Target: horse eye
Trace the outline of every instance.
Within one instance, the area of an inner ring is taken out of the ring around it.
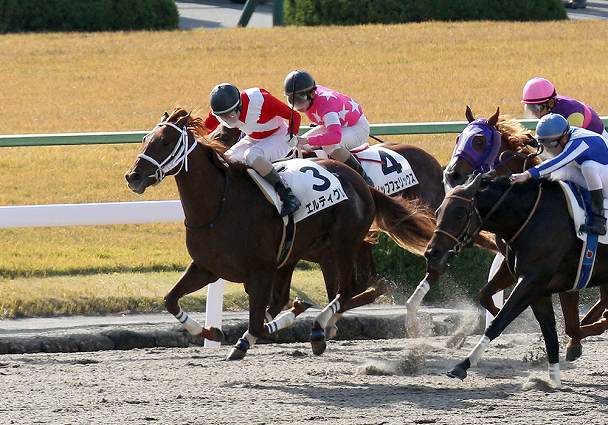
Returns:
[[[478,147],[483,146],[484,142],[485,144],[485,139],[481,137],[478,137],[474,139],[474,145]]]

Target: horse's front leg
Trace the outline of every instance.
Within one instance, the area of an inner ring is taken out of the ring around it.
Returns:
[[[417,316],[418,310],[423,299],[430,289],[431,286],[436,284],[441,276],[435,272],[427,269],[427,273],[423,279],[416,288],[406,303],[406,329],[409,337],[418,337],[420,333],[420,325]]]
[[[201,267],[192,262],[169,293],[165,297],[165,306],[168,312],[174,315],[177,319],[189,333],[195,336],[201,336],[209,340],[220,341],[224,341],[224,335],[221,329],[213,327],[205,328],[189,316],[186,312],[182,310],[179,304],[179,299],[186,295],[196,291],[202,288],[212,282],[216,281],[218,277]]]
[[[531,306],[534,314],[540,326],[545,343],[548,361],[548,367],[550,380],[556,388],[561,388],[561,383],[559,357],[559,343],[557,333],[555,318],[551,295],[539,297]]]
[[[257,339],[267,335],[267,331],[264,322],[266,308],[269,302],[276,270],[257,270],[244,284],[249,297],[249,320],[248,329],[237,342],[227,357],[227,360],[239,360],[244,358],[249,348],[255,344]]]
[[[478,343],[464,360],[446,373],[449,377],[465,379],[467,375],[467,370],[472,366],[476,366],[479,360],[489,345],[491,341],[500,335],[508,325],[528,307],[532,301],[534,301],[544,293],[548,280],[538,273],[528,273],[520,278],[518,283],[503,307],[486,330]]]

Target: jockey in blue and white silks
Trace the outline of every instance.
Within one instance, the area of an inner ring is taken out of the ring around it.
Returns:
[[[606,220],[604,216],[604,198],[608,196],[608,139],[594,132],[581,128],[570,126],[563,116],[556,114],[549,114],[544,116],[539,120],[536,130],[538,140],[553,157],[530,169],[523,173],[512,175],[510,180],[517,183],[533,178],[537,179],[548,176],[556,177],[560,180],[569,180],[588,190],[591,196],[592,210],[580,231],[602,235],[606,233]],[[553,174],[563,170],[558,176]]]

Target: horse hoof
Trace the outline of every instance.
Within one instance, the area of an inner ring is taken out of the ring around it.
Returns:
[[[319,355],[323,354],[326,349],[326,342],[327,341],[324,340],[320,341],[311,341],[311,345],[313,354],[315,355]]]
[[[451,378],[458,378],[462,380],[466,378],[467,374],[466,370],[462,367],[459,364],[452,369],[447,372],[447,376]]]
[[[312,350],[314,355],[319,355],[323,354],[326,349],[325,333],[323,329],[313,329],[311,332],[311,344]]]
[[[582,347],[581,343],[576,345],[570,346],[567,348],[566,355],[566,360],[571,362],[576,360],[582,356]]]
[[[226,360],[240,360],[244,358],[246,354],[248,349],[250,348],[250,344],[248,340],[243,338],[240,338],[227,357]]]
[[[231,351],[229,355],[227,356],[226,360],[230,361],[235,360],[240,360],[244,358],[247,352],[246,350],[241,350],[240,348],[234,347]]]

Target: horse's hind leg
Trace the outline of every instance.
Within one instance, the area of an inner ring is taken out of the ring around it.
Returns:
[[[600,299],[596,303],[587,313],[580,321],[581,326],[593,324],[602,318],[602,315],[608,307],[608,285],[600,286]]]
[[[199,323],[190,317],[179,305],[179,299],[186,295],[198,290],[210,283],[216,281],[218,277],[192,262],[169,293],[165,297],[165,306],[168,312],[174,315],[189,333],[196,336],[200,335],[204,338],[215,341],[224,341],[224,335],[220,329],[214,327],[206,328],[202,327]]]
[[[574,361],[582,355],[582,347],[581,340],[591,336],[599,335],[608,330],[608,310],[606,310],[608,303],[608,286],[605,285],[600,287],[600,298],[579,323],[574,321],[578,318],[578,292],[569,294],[572,298],[571,305],[565,306],[563,297],[562,300],[562,308],[567,309],[573,312],[568,318],[566,328],[566,332],[570,338],[567,348],[566,360],[570,361]],[[568,327],[568,320],[574,322]],[[566,320],[566,312],[564,316]]]
[[[573,361],[579,358],[582,354],[582,346],[581,341],[584,337],[581,331],[581,326],[579,315],[579,294],[577,290],[576,292],[564,292],[559,294],[561,306],[564,318],[565,332],[570,339],[569,339],[566,350],[566,361]]]
[[[260,270],[253,275],[244,283],[246,291],[249,297],[249,320],[248,329],[237,342],[229,354],[226,360],[240,360],[245,356],[249,348],[256,343],[257,339],[266,335],[266,330],[264,323],[265,311],[270,299],[271,291],[276,272],[273,268],[268,270]]]
[[[295,264],[287,265],[278,270],[274,281],[271,305],[266,313],[267,322],[265,326],[267,333],[271,334],[291,326],[297,317],[307,309],[313,305],[301,299],[296,298],[289,310],[283,311],[281,310],[287,303],[289,299],[289,293],[291,280]],[[272,315],[268,321],[268,317],[271,313]]]
[[[319,355],[325,351],[326,347],[326,336],[325,329],[331,322],[335,327],[335,321],[332,322],[333,317],[340,311],[343,303],[348,303],[352,297],[352,291],[355,284],[354,273],[354,263],[352,258],[338,257],[330,258],[330,260],[322,262],[321,266],[330,302],[316,317],[311,333],[311,345],[314,354]]]

